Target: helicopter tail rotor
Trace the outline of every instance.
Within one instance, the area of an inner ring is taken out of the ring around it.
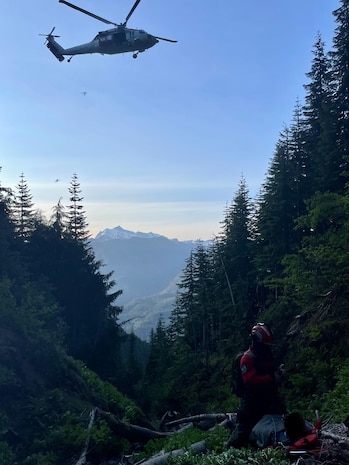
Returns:
[[[54,26],[49,34],[38,34],[41,36],[45,36],[46,38],[45,44],[47,47],[51,52],[60,62],[64,60],[64,58],[63,54],[65,51],[54,39],[61,36],[55,35],[53,35],[55,28]]]
[[[61,36],[57,35],[53,35],[54,29],[55,31],[55,26],[54,26],[51,31],[50,33],[46,34],[39,34],[39,36],[43,36],[46,37],[45,45],[47,44],[50,38],[58,38]]]

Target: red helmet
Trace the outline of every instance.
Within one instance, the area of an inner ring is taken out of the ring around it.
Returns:
[[[258,342],[267,345],[272,345],[274,341],[274,336],[272,331],[266,324],[262,323],[257,323],[257,324],[253,326],[251,330],[251,334],[250,334],[253,339]]]

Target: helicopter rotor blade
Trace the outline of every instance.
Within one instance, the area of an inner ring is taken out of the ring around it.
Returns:
[[[128,21],[134,12],[141,0],[136,0],[130,11],[127,16],[123,24],[124,28],[125,27]]]
[[[61,36],[57,35],[54,35],[50,33],[51,34],[37,34],[40,36],[49,37],[58,38]]]
[[[46,34],[39,34],[37,35],[46,37],[45,45],[48,42],[49,38],[58,38],[61,36],[57,35],[53,35],[53,33],[55,29],[55,27],[53,27],[50,33]]]
[[[154,36],[156,39],[170,42],[175,43],[179,42],[176,40],[169,39],[167,38],[163,38],[158,36]]]
[[[59,0],[59,2],[65,4],[70,7],[91,17],[100,21],[104,23],[109,24],[116,26],[118,26],[119,25],[115,23],[101,17],[92,13],[64,0]]]
[[[48,36],[52,36],[53,33],[55,29],[55,26],[54,26],[51,31],[48,35]]]

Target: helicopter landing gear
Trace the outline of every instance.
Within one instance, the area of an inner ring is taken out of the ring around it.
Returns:
[[[139,50],[133,54],[133,57],[134,59],[137,58],[137,57],[139,53],[142,53],[146,50]]]
[[[73,54],[67,61],[69,64],[72,59],[73,57]]]

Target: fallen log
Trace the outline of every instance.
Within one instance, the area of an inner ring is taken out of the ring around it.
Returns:
[[[340,442],[349,446],[349,438],[344,437],[340,435],[335,434],[330,432],[325,431],[321,431],[321,437],[327,439],[331,439],[336,442]]]
[[[125,423],[119,420],[112,414],[99,409],[97,409],[98,416],[106,421],[111,429],[115,434],[128,440],[131,442],[147,443],[150,439],[155,439],[164,438],[169,436],[173,433],[155,431],[147,428]]]
[[[217,423],[218,423],[222,422],[228,418],[229,418],[229,414],[223,413],[218,413],[216,414],[201,414],[182,418],[178,419],[168,422],[166,422],[166,426],[169,427],[173,426],[177,426],[184,423],[193,423],[203,421],[213,421]]]
[[[78,460],[75,465],[86,465],[87,459],[87,453],[89,445],[90,439],[91,431],[95,418],[96,412],[96,408],[90,412],[90,418],[87,430],[88,434],[85,443],[83,450]]]
[[[151,457],[145,461],[138,462],[134,465],[165,465],[169,457],[173,457],[183,455],[187,450],[192,451],[199,454],[202,454],[206,452],[206,446],[205,441],[200,441],[193,444],[187,449],[179,449],[166,453],[165,453]]]

